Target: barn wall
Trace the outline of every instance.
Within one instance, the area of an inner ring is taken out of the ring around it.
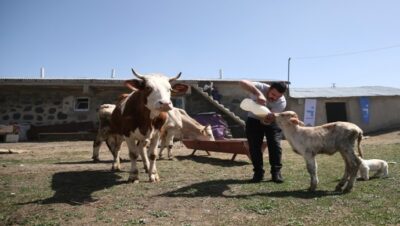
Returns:
[[[325,104],[331,102],[345,102],[348,120],[349,121],[356,124],[366,132],[372,132],[400,127],[400,117],[398,117],[400,110],[400,96],[378,96],[376,97],[369,97],[369,123],[367,124],[362,121],[361,107],[359,101],[359,97],[335,98],[309,98],[312,99],[317,99],[316,114],[316,125],[321,125],[327,122]],[[302,121],[304,118],[304,107],[305,99],[301,98],[289,98],[287,110],[296,111]]]

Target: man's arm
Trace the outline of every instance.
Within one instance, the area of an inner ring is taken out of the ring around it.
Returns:
[[[263,93],[258,89],[255,86],[251,81],[245,80],[241,80],[239,83],[241,87],[242,88],[248,92],[256,96],[257,100],[256,100],[258,104],[265,105],[266,103],[266,99]]]

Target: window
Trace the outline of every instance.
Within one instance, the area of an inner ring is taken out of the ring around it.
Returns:
[[[74,110],[77,111],[89,111],[89,98],[87,97],[77,97],[75,100],[75,105]]]

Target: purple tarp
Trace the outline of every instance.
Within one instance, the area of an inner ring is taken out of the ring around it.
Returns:
[[[229,130],[228,124],[227,123],[220,114],[218,114],[214,112],[208,112],[206,113],[200,113],[196,115],[193,116],[194,119],[203,125],[211,125],[214,137],[217,140],[222,140],[226,138],[227,136],[227,130]]]

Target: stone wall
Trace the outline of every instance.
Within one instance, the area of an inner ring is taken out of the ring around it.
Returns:
[[[0,124],[27,124],[36,126],[47,125],[54,125],[89,121],[96,122],[97,120],[97,112],[98,106],[104,103],[114,103],[117,96],[122,92],[119,90],[113,90],[97,92],[93,90],[85,93],[79,89],[59,89],[49,88],[15,89],[7,87],[8,88],[0,90]],[[86,111],[75,111],[75,102],[77,97],[85,97],[89,98],[89,109]]]

